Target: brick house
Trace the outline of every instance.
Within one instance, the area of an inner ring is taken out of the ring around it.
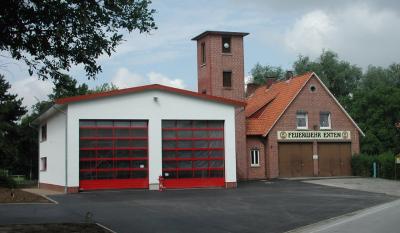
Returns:
[[[248,85],[245,99],[244,80],[244,66],[243,37],[249,33],[235,32],[207,31],[192,39],[197,41],[198,92],[242,101],[246,100],[246,108],[236,108],[236,134],[237,168],[238,178],[244,180],[283,177],[310,176],[338,176],[351,175],[351,156],[359,152],[359,137],[364,134],[353,120],[315,73],[309,73],[295,77],[291,76],[284,80],[277,82],[273,79],[268,79],[265,86]]]

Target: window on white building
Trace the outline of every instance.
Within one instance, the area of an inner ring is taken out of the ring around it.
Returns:
[[[41,126],[41,141],[46,141],[47,139],[47,125],[45,124]]]
[[[260,166],[260,162],[259,149],[251,149],[250,153],[251,155],[251,166],[254,167]]]
[[[308,129],[308,116],[307,112],[297,112],[296,116],[297,128],[298,129]]]
[[[46,171],[47,169],[47,157],[44,157],[40,158],[40,171]]]
[[[331,116],[330,112],[321,112],[320,115],[320,129],[331,129]]]

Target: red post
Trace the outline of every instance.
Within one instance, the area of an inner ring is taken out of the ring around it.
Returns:
[[[164,191],[165,187],[164,186],[164,177],[160,176],[159,177],[159,190],[160,192]]]

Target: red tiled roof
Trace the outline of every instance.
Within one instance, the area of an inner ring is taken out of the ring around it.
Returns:
[[[65,104],[82,101],[97,99],[102,98],[119,95],[134,93],[145,91],[154,90],[159,90],[173,93],[181,95],[193,97],[210,101],[218,102],[230,105],[245,106],[246,104],[245,102],[214,96],[204,94],[200,94],[196,92],[180,89],[162,85],[156,84],[151,84],[153,85],[148,85],[129,88],[110,91],[85,95],[76,96],[57,99],[55,102],[57,104]]]
[[[246,131],[247,135],[266,135],[296,96],[307,82],[313,75],[314,73],[310,72],[303,75],[297,76],[289,80],[277,82],[268,88],[265,86],[258,87],[252,96],[247,99],[247,103],[245,111],[246,119]]]

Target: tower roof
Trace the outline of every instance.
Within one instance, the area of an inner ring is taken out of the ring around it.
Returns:
[[[238,32],[220,31],[206,31],[198,35],[191,39],[192,40],[198,40],[205,36],[210,35],[215,35],[232,36],[241,36],[243,37],[249,35],[249,33],[243,32]]]

